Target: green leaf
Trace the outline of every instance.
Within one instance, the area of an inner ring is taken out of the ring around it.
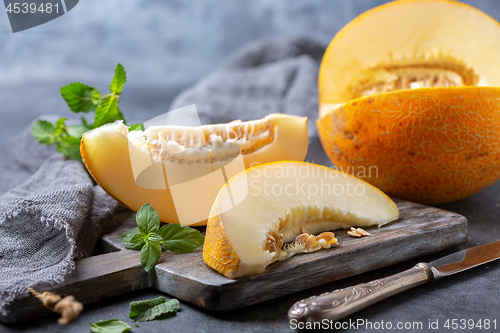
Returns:
[[[129,249],[136,250],[140,250],[144,244],[145,243],[140,244],[136,243],[132,243],[131,240],[134,236],[135,235],[141,233],[139,229],[137,227],[130,230],[124,232],[121,236],[122,241],[125,247]]]
[[[66,130],[68,134],[69,135],[76,138],[81,138],[83,134],[84,133],[90,130],[91,130],[91,128],[85,125],[71,125],[66,128]]]
[[[154,299],[142,301],[135,301],[131,302],[130,307],[130,311],[129,318],[140,322],[149,321],[156,319],[162,319],[173,316],[176,314],[180,307],[180,303],[177,299],[173,299],[166,301],[163,297],[159,297]]]
[[[161,256],[162,252],[160,244],[157,242],[152,242],[146,241],[142,248],[140,252],[140,262],[143,268],[148,272],[156,265]]]
[[[142,123],[141,125],[140,123],[138,124],[134,124],[129,127],[129,131],[133,131],[140,130],[144,131],[144,127]]]
[[[108,319],[110,320],[101,321],[94,323],[90,323],[91,327],[90,326],[90,331],[96,333],[121,333],[129,330],[133,328],[126,323],[115,319]]]
[[[125,71],[123,67],[120,63],[118,63],[115,69],[115,73],[111,83],[109,87],[112,93],[117,94],[117,95],[121,94],[122,88],[126,81],[126,75]]]
[[[157,233],[156,232],[152,232],[147,235],[147,239],[152,242],[161,242],[163,240],[161,236]]]
[[[147,239],[147,235],[141,232],[135,234],[130,240],[131,243],[136,244],[140,244],[142,249],[142,247],[148,238]]]
[[[118,110],[118,114],[115,121],[118,120],[122,120],[124,124],[124,125],[128,125],[127,124],[125,120],[124,116],[118,106],[117,105]]]
[[[119,108],[118,109],[118,114],[116,120],[123,120],[124,122],[125,125],[126,123],[124,117],[124,116]]]
[[[51,145],[56,142],[56,132],[55,128],[53,124],[47,121],[43,120],[37,120],[34,124],[31,133],[33,137],[41,143],[47,145]]]
[[[193,251],[200,246],[203,245],[204,239],[203,235],[197,230],[186,226],[182,226],[178,224],[169,224],[161,227],[159,233],[163,240],[161,244],[167,249],[173,252],[178,253],[187,253]]]
[[[123,119],[123,116],[118,108],[118,101],[115,95],[108,95],[103,97],[96,110],[93,127],[96,128],[108,123],[111,123],[117,120],[121,120],[117,118]]]
[[[94,104],[98,105],[100,98],[100,94],[98,90],[96,89],[95,88],[92,94],[92,97]]]
[[[148,234],[152,232],[157,232],[160,225],[160,221],[159,216],[155,209],[150,205],[146,203],[139,209],[136,215],[136,219],[137,225],[139,229],[142,233]]]
[[[56,136],[60,136],[66,132],[66,128],[65,121],[68,119],[66,118],[61,118],[55,123]]]
[[[63,136],[65,137],[60,137],[58,138],[57,147],[56,149],[63,154],[69,158],[75,160],[81,161],[82,159],[80,153],[80,140],[81,139],[70,136]]]
[[[99,92],[94,88],[82,83],[75,82],[61,88],[61,94],[63,98],[67,103],[70,108],[73,112],[88,112],[96,110],[97,105],[99,97]]]

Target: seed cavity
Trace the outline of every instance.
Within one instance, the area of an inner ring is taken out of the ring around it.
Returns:
[[[132,131],[128,133],[129,140],[140,149],[150,154],[154,161],[174,163],[214,163],[228,161],[234,159],[240,152],[244,155],[253,153],[265,147],[273,142],[275,137],[275,127],[271,121],[263,121],[259,120],[246,122],[236,121],[227,124],[209,125],[197,128],[181,127],[159,127],[149,128],[144,131]]]
[[[422,56],[416,58],[420,60],[390,60],[390,65],[386,64],[381,64],[371,68],[367,68],[359,72],[352,80],[349,87],[353,99],[380,93],[406,89],[415,89],[429,87],[468,86],[478,84],[479,77],[472,68],[470,68],[461,61],[439,53],[439,55],[430,57]]]

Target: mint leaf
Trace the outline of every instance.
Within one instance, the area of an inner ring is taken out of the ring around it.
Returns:
[[[162,319],[173,316],[179,311],[180,305],[179,301],[177,299],[173,299],[166,301],[163,297],[159,297],[149,300],[139,301],[135,301],[131,302],[130,307],[130,311],[129,318],[141,322],[150,321],[156,319]]]
[[[81,139],[70,136],[64,136],[58,138],[56,150],[60,152],[68,157],[68,158],[81,161],[80,146],[80,140]]]
[[[153,233],[150,233],[146,236],[149,241],[154,242],[161,242],[163,240],[161,236],[157,233],[155,232],[151,232]]]
[[[67,117],[59,119],[55,125],[49,122],[40,120],[35,123],[32,130],[32,136],[42,143],[47,145],[51,145],[57,142],[57,150],[71,159],[82,161],[79,149],[82,134],[92,129],[117,120],[121,120],[125,123],[124,117],[118,106],[118,104],[122,89],[126,81],[126,76],[125,71],[122,65],[118,64],[115,69],[115,74],[110,85],[111,93],[101,96],[98,90],[88,85],[79,82],[75,82],[61,88],[61,95],[73,112],[86,112],[95,111],[94,124],[89,124],[83,114],[81,117],[82,125],[76,125],[66,126]]]
[[[161,244],[172,252],[183,253],[191,252],[203,244],[204,238],[200,232],[187,226],[181,226],[177,224],[166,225],[159,229],[160,221],[158,214],[150,204],[146,203],[139,210],[136,215],[136,220],[138,227],[130,230],[122,234],[122,241],[127,248],[136,250],[140,250],[140,261],[142,266],[146,271],[150,271],[157,263],[161,256],[162,252]]]
[[[124,84],[125,84],[126,80],[126,75],[125,71],[123,67],[120,63],[118,63],[115,69],[115,73],[111,83],[109,87],[112,93],[115,94],[120,95]]]
[[[47,121],[43,120],[37,120],[34,124],[31,133],[33,137],[41,143],[47,145],[51,145],[56,142],[56,130],[53,124]]]
[[[157,232],[160,225],[160,221],[158,213],[154,209],[150,204],[146,203],[139,209],[136,215],[136,221],[139,229],[142,233],[147,234],[153,232]]]
[[[157,264],[161,256],[162,252],[161,246],[158,242],[154,242],[146,241],[142,248],[140,252],[140,263],[147,273]]]
[[[94,323],[90,323],[91,327],[90,326],[90,331],[96,333],[122,333],[131,329],[132,329],[132,327],[125,323],[116,319],[108,319],[110,320],[101,321]]]
[[[60,136],[66,132],[66,128],[65,121],[68,119],[66,118],[61,118],[56,122],[55,126],[56,136]]]
[[[143,244],[135,243],[131,242],[131,240],[136,234],[140,234],[139,227],[138,229],[137,227],[130,230],[124,232],[121,236],[122,241],[125,247],[129,249],[135,250],[139,250],[142,248]]]
[[[108,123],[114,122],[119,116],[123,117],[118,107],[118,101],[115,95],[107,95],[101,99],[101,101],[97,107],[95,115],[93,127],[96,128]]]
[[[67,103],[70,108],[73,112],[88,112],[96,110],[97,105],[99,101],[99,92],[94,88],[82,83],[75,82],[61,88],[61,94],[63,98]]]
[[[130,242],[134,244],[138,244],[142,247],[146,241],[148,236],[141,232],[140,232],[136,234],[130,239]]]
[[[116,120],[123,120],[125,125],[126,125],[126,123],[124,117],[119,108],[118,109],[118,114]]]
[[[81,138],[84,133],[92,129],[92,128],[89,127],[85,125],[71,125],[67,127],[66,130],[68,134],[69,135],[76,138]]]
[[[134,124],[129,127],[129,131],[141,130],[144,131],[144,128],[143,124]]]
[[[167,249],[173,252],[178,253],[187,253],[193,251],[200,246],[203,245],[204,239],[203,235],[197,230],[186,226],[182,226],[178,224],[169,224],[161,227],[159,233],[163,240],[161,244]]]

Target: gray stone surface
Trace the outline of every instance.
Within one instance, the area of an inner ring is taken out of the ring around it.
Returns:
[[[130,121],[143,121],[168,110],[170,102],[177,93],[214,69],[228,53],[247,42],[260,37],[275,35],[311,35],[325,43],[346,23],[363,11],[385,1],[361,0],[284,0],[268,1],[206,0],[178,1],[112,0],[102,1],[82,0],[71,12],[44,25],[16,34],[11,33],[5,12],[0,11],[0,116],[0,141],[4,141],[31,122],[33,118],[43,114],[68,114],[68,110],[59,94],[59,86],[78,80],[106,89],[116,63],[121,62],[127,70],[129,82],[125,87],[121,107]],[[403,293],[352,316],[351,320],[366,319],[372,322],[423,322],[423,329],[414,332],[456,332],[464,330],[447,330],[442,326],[447,319],[497,319],[497,331],[500,325],[500,262],[494,262],[435,283]],[[205,311],[183,303],[177,316],[167,320],[140,324],[132,332],[281,332],[292,331],[285,313],[296,300],[323,292],[395,273],[410,267],[418,261],[412,261],[330,284],[239,310],[221,313]],[[129,302],[163,295],[153,289],[128,294],[86,307],[86,311],[70,327],[59,327],[55,316],[19,325],[0,325],[0,332],[88,332],[88,322],[116,318],[130,323],[128,312]],[[463,200],[440,207],[465,215],[469,220],[469,247],[500,239],[500,182],[487,189]],[[497,0],[467,0],[472,4],[499,20],[500,4]],[[310,148],[308,160],[330,165],[317,141]],[[439,320],[440,330],[428,330],[429,321]],[[438,255],[420,259],[432,260]]]

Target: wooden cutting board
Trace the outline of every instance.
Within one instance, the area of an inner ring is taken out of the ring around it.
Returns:
[[[228,310],[246,306],[400,262],[449,248],[465,242],[467,237],[467,221],[465,217],[455,213],[398,199],[394,199],[400,211],[400,219],[381,228],[366,228],[373,236],[358,238],[352,238],[347,235],[347,230],[339,230],[335,232],[340,244],[338,247],[309,254],[297,255],[285,261],[273,263],[261,274],[236,280],[228,279],[210,268],[203,261],[201,248],[189,254],[176,254],[165,251],[155,269],[147,274],[139,264],[139,251],[124,249],[119,236],[125,231],[135,227],[135,214],[126,220],[118,229],[103,237],[102,246],[108,253],[78,260],[76,264],[76,269],[62,284],[46,289],[62,295],[74,295],[80,302],[87,304],[134,290],[150,287],[154,287],[174,297],[211,310]],[[31,296],[14,302],[8,307],[9,315],[0,315],[0,322],[17,322],[46,314],[48,310],[44,309],[40,302]]]

